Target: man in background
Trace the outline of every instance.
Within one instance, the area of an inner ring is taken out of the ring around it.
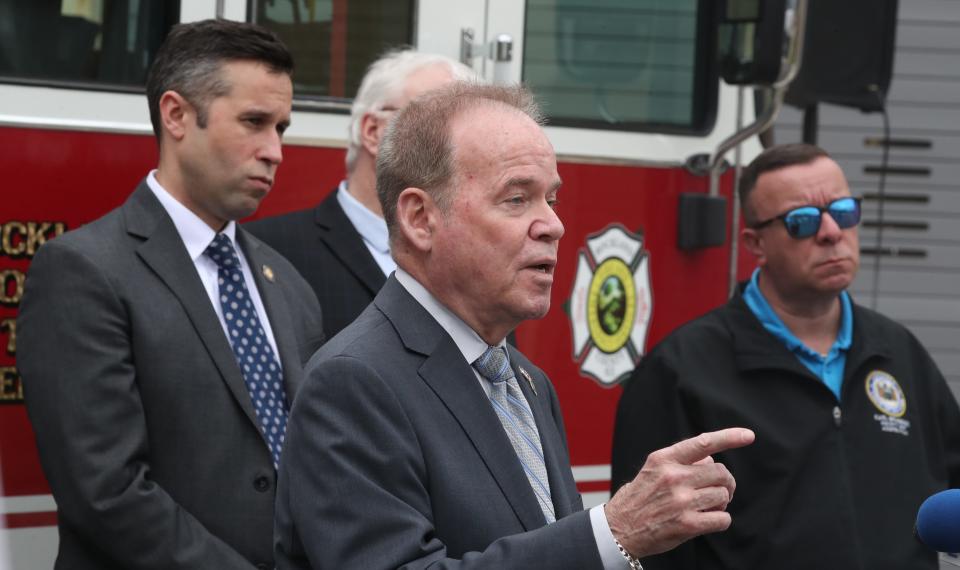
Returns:
[[[743,243],[758,259],[758,269],[726,305],[676,330],[645,357],[624,389],[617,414],[612,463],[614,486],[625,483],[654,449],[690,435],[728,425],[743,425],[757,432],[757,442],[748,448],[725,452],[720,458],[738,480],[737,498],[728,508],[734,523],[726,533],[699,537],[670,552],[643,560],[646,570],[861,568],[880,569],[937,569],[936,554],[914,539],[912,528],[920,502],[936,491],[960,485],[960,412],[950,389],[928,353],[905,327],[854,303],[847,291],[859,266],[860,199],[853,197],[839,165],[817,146],[796,144],[765,149],[743,172],[739,190],[744,221]]]
[[[320,308],[311,289],[284,258],[239,227],[234,221],[251,215],[270,189],[282,158],[281,139],[290,122],[293,60],[285,47],[269,30],[220,19],[175,26],[157,53],[147,78],[148,107],[159,146],[159,162],[122,206],[95,221],[43,244],[31,265],[18,320],[18,365],[22,371],[27,409],[36,437],[42,465],[58,507],[59,547],[56,569],[273,569],[272,545],[276,468],[284,441],[288,410],[301,378],[303,364],[323,340]]]
[[[738,428],[702,435],[656,453],[626,488],[604,505],[585,512],[573,478],[557,395],[547,376],[504,339],[522,320],[543,317],[549,308],[558,243],[565,229],[554,211],[560,184],[554,152],[541,127],[539,111],[525,90],[458,82],[412,101],[387,130],[377,161],[377,187],[398,268],[365,311],[310,360],[304,385],[294,405],[278,490],[277,559],[279,569],[358,570],[437,568],[540,568],[581,570],[637,567],[633,557],[664,551],[693,536],[725,529],[730,519],[724,509],[735,487],[728,471],[708,457],[717,451],[749,444],[754,434]]]
[[[386,226],[376,192],[375,165],[380,144],[388,123],[407,103],[423,93],[457,80],[472,79],[476,77],[471,69],[448,57],[405,49],[388,52],[371,64],[362,81],[352,106],[346,162],[347,178],[316,207],[252,222],[244,227],[288,258],[314,289],[324,310],[324,327],[327,338],[331,338],[356,318],[374,297],[396,266],[391,256]]]

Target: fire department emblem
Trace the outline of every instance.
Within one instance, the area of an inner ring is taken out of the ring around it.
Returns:
[[[588,236],[585,247],[580,249],[575,280],[568,308],[573,334],[573,359],[580,363],[580,373],[607,387],[615,385],[633,370],[642,355],[652,311],[652,301],[649,275],[648,254],[643,248],[643,235],[628,232],[620,224],[612,224],[599,233]]]
[[[906,400],[903,390],[893,376],[883,371],[875,370],[868,374],[866,380],[866,389],[868,397],[878,410],[890,417],[898,418],[904,416],[906,409]]]

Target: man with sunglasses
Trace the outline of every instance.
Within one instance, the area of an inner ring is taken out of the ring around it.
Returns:
[[[937,568],[936,555],[913,538],[912,526],[921,501],[943,488],[960,486],[960,411],[948,385],[925,349],[905,327],[855,303],[847,291],[859,267],[860,199],[852,197],[841,168],[821,149],[811,145],[795,144],[768,148],[744,169],[739,189],[745,226],[740,236],[759,267],[726,305],[676,330],[645,357],[625,388],[617,414],[612,463],[613,490],[628,480],[651,451],[695,433],[736,425],[752,428],[757,434],[755,445],[719,454],[715,459],[727,466],[738,482],[736,499],[728,506],[733,522],[727,533],[699,537],[668,553],[642,560],[646,570],[663,569]]]

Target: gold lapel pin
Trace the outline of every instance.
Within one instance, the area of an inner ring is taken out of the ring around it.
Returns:
[[[518,366],[518,369],[521,375],[523,376],[530,386],[534,394],[538,396],[538,393],[533,380],[529,373],[522,367]]]
[[[267,265],[262,265],[262,273],[265,278],[270,282],[275,282],[275,276],[274,272],[271,267]]]

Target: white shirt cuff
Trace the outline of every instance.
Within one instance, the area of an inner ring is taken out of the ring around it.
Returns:
[[[604,570],[630,570],[629,565],[624,557],[620,552],[616,544],[604,512],[604,505],[601,504],[589,509],[591,524],[595,540]]]

